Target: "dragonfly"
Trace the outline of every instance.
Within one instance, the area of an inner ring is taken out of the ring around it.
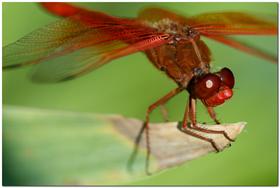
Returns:
[[[145,118],[144,127],[146,136],[147,156],[146,160],[148,164],[151,151],[149,133],[150,114],[156,109],[164,104],[172,98],[183,91],[187,91],[189,95],[182,123],[182,132],[208,142],[218,153],[219,149],[215,141],[191,130],[213,134],[220,134],[230,141],[234,141],[225,131],[211,130],[198,126],[196,118],[196,103],[199,99],[207,110],[214,123],[220,123],[216,116],[214,108],[222,104],[233,96],[233,90],[235,83],[234,74],[229,68],[225,67],[216,72],[211,72],[211,52],[202,37],[208,38],[241,51],[277,64],[277,58],[245,43],[237,40],[231,36],[238,35],[277,35],[277,26],[274,22],[268,21],[246,13],[236,12],[205,13],[190,17],[183,16],[165,9],[150,7],[142,10],[136,18],[120,18],[111,16],[101,12],[91,10],[66,3],[45,2],[40,4],[44,9],[53,14],[62,17],[62,19],[38,29],[3,48],[3,69],[12,69],[31,65],[35,67],[31,77],[34,82],[43,83],[52,83],[66,81],[79,77],[99,68],[115,59],[138,52],[143,52],[156,69],[164,73],[176,83],[176,87],[148,107]]]

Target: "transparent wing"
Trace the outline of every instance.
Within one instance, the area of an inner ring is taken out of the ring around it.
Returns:
[[[188,18],[188,24],[190,25],[202,34],[213,35],[277,35],[277,25],[273,21],[269,21],[261,19],[256,16],[244,13],[238,12],[221,12],[219,13],[208,13],[202,14],[192,17]]]
[[[150,28],[140,25],[138,22],[125,20],[125,22],[121,20],[115,21],[102,22],[91,20],[88,16],[85,23],[80,21],[81,14],[61,20],[37,30],[17,41],[3,48],[3,68],[11,68],[33,64],[38,64],[36,69],[32,78],[34,81],[47,82],[53,82],[65,80],[79,76],[92,70],[108,62],[113,59],[139,51],[146,50],[168,42],[168,35],[157,32]]]
[[[258,57],[269,61],[273,63],[277,63],[278,61],[278,57],[263,51],[251,45],[230,37],[228,36],[210,35],[209,36],[205,35],[207,37],[211,39],[229,46],[236,49],[244,52]]]
[[[53,23],[37,30],[29,34],[15,42],[4,47],[3,50],[3,68],[11,68],[31,64],[35,64],[51,56],[55,51],[58,47],[70,40],[85,32],[88,28],[81,24],[77,22],[73,22],[68,19],[64,19]]]
[[[98,68],[114,59],[130,54],[148,49],[148,48],[152,48],[165,43],[166,41],[165,36],[156,35],[156,36],[147,39],[143,39],[140,41],[133,44],[128,44],[121,41],[110,41],[90,46],[86,48],[81,48],[65,55],[38,64],[32,76],[32,80],[38,82],[56,82],[68,80],[78,77],[89,72]]]

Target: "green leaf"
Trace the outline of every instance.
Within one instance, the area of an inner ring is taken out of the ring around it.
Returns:
[[[128,171],[127,165],[133,151],[134,146],[134,142],[141,129],[143,122],[139,120],[124,117],[117,115],[98,115],[94,114],[46,110],[40,109],[9,106],[3,106],[3,185],[85,185],[124,184],[147,177],[145,173],[145,162],[146,154],[145,149],[145,135],[140,142],[141,148],[137,154],[133,164],[133,171]],[[150,129],[151,153],[153,157],[150,164],[150,168],[153,172],[182,164],[186,161],[195,159],[214,151],[213,147],[209,143],[185,134],[177,129],[178,122],[169,123],[151,124]],[[225,126],[217,125],[211,127],[220,130],[226,130],[232,138],[236,137],[244,127],[245,122]],[[222,135],[212,134],[207,136],[214,139],[221,150],[225,148],[229,143]]]
[[[134,166],[138,171],[131,174],[126,168],[129,157],[132,151],[133,143],[128,141],[113,128],[111,122],[105,120],[102,116],[87,114],[26,108],[12,107],[8,106],[3,108],[3,156],[4,176],[3,185],[87,185],[110,184],[119,183],[123,181],[130,181],[134,178],[138,178],[140,174],[144,175],[144,163],[145,153],[139,153],[138,159]]]

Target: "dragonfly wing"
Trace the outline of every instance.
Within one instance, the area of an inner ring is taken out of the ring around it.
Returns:
[[[32,76],[32,80],[36,82],[56,82],[70,80],[85,74],[94,70],[104,65],[114,59],[127,55],[140,51],[155,47],[162,44],[166,43],[166,36],[157,35],[148,39],[144,39],[140,41],[133,44],[128,44],[121,41],[110,41],[90,46],[86,48],[82,48],[66,55],[38,64]]]
[[[62,19],[64,20],[57,21],[32,32],[24,37],[13,43],[3,47],[3,68],[12,68],[31,64],[35,64],[46,59],[53,54],[55,50],[68,41],[72,38],[74,38],[88,30],[84,25],[77,22],[73,22],[68,19]]]
[[[210,35],[209,36],[205,35],[207,37],[211,39],[224,44],[241,51],[247,53],[261,58],[269,61],[273,63],[277,63],[278,62],[278,58],[259,49],[253,46],[237,40],[238,39],[234,39],[228,36]]]
[[[97,68],[113,59],[133,53],[155,47],[168,42],[168,34],[158,33],[152,29],[139,25],[139,23],[133,21],[124,23],[110,22],[83,23],[76,20],[81,15],[75,15],[75,17],[67,18],[33,32],[20,40],[8,46],[4,47],[3,68],[11,68],[33,64],[38,64],[33,76],[31,80],[42,82],[53,82],[65,80],[79,76]]]
[[[198,31],[203,35],[205,34],[210,35],[277,35],[277,24],[272,21],[265,20],[249,14],[237,12],[221,12],[219,13],[208,13],[202,14],[192,17],[188,18],[188,24],[194,28]]]

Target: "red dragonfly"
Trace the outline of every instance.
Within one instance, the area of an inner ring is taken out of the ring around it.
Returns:
[[[146,119],[144,124],[147,146],[147,161],[149,161],[150,152],[149,135],[149,118],[152,111],[165,103],[180,92],[189,91],[189,101],[186,108],[182,124],[182,129],[185,133],[207,141],[219,152],[219,148],[213,140],[195,133],[191,129],[203,132],[224,135],[228,140],[233,141],[224,131],[211,130],[198,127],[196,119],[196,100],[200,99],[208,111],[210,116],[216,123],[220,123],[217,119],[213,108],[223,103],[232,97],[235,80],[233,74],[229,68],[223,68],[217,72],[211,72],[210,66],[211,58],[210,50],[200,37],[203,36],[242,51],[276,63],[277,58],[236,40],[229,35],[277,35],[277,25],[245,13],[233,12],[207,13],[187,18],[172,12],[158,8],[147,8],[140,12],[138,18],[132,19],[113,17],[100,12],[89,10],[65,3],[40,3],[44,8],[54,14],[65,18],[37,30],[3,48],[3,68],[7,69],[37,64],[31,80],[38,82],[58,82],[73,79],[90,72],[108,63],[117,58],[141,51],[145,53],[150,61],[158,70],[162,71],[177,84],[177,87],[148,107],[146,114]],[[190,118],[191,124],[188,124]]]

